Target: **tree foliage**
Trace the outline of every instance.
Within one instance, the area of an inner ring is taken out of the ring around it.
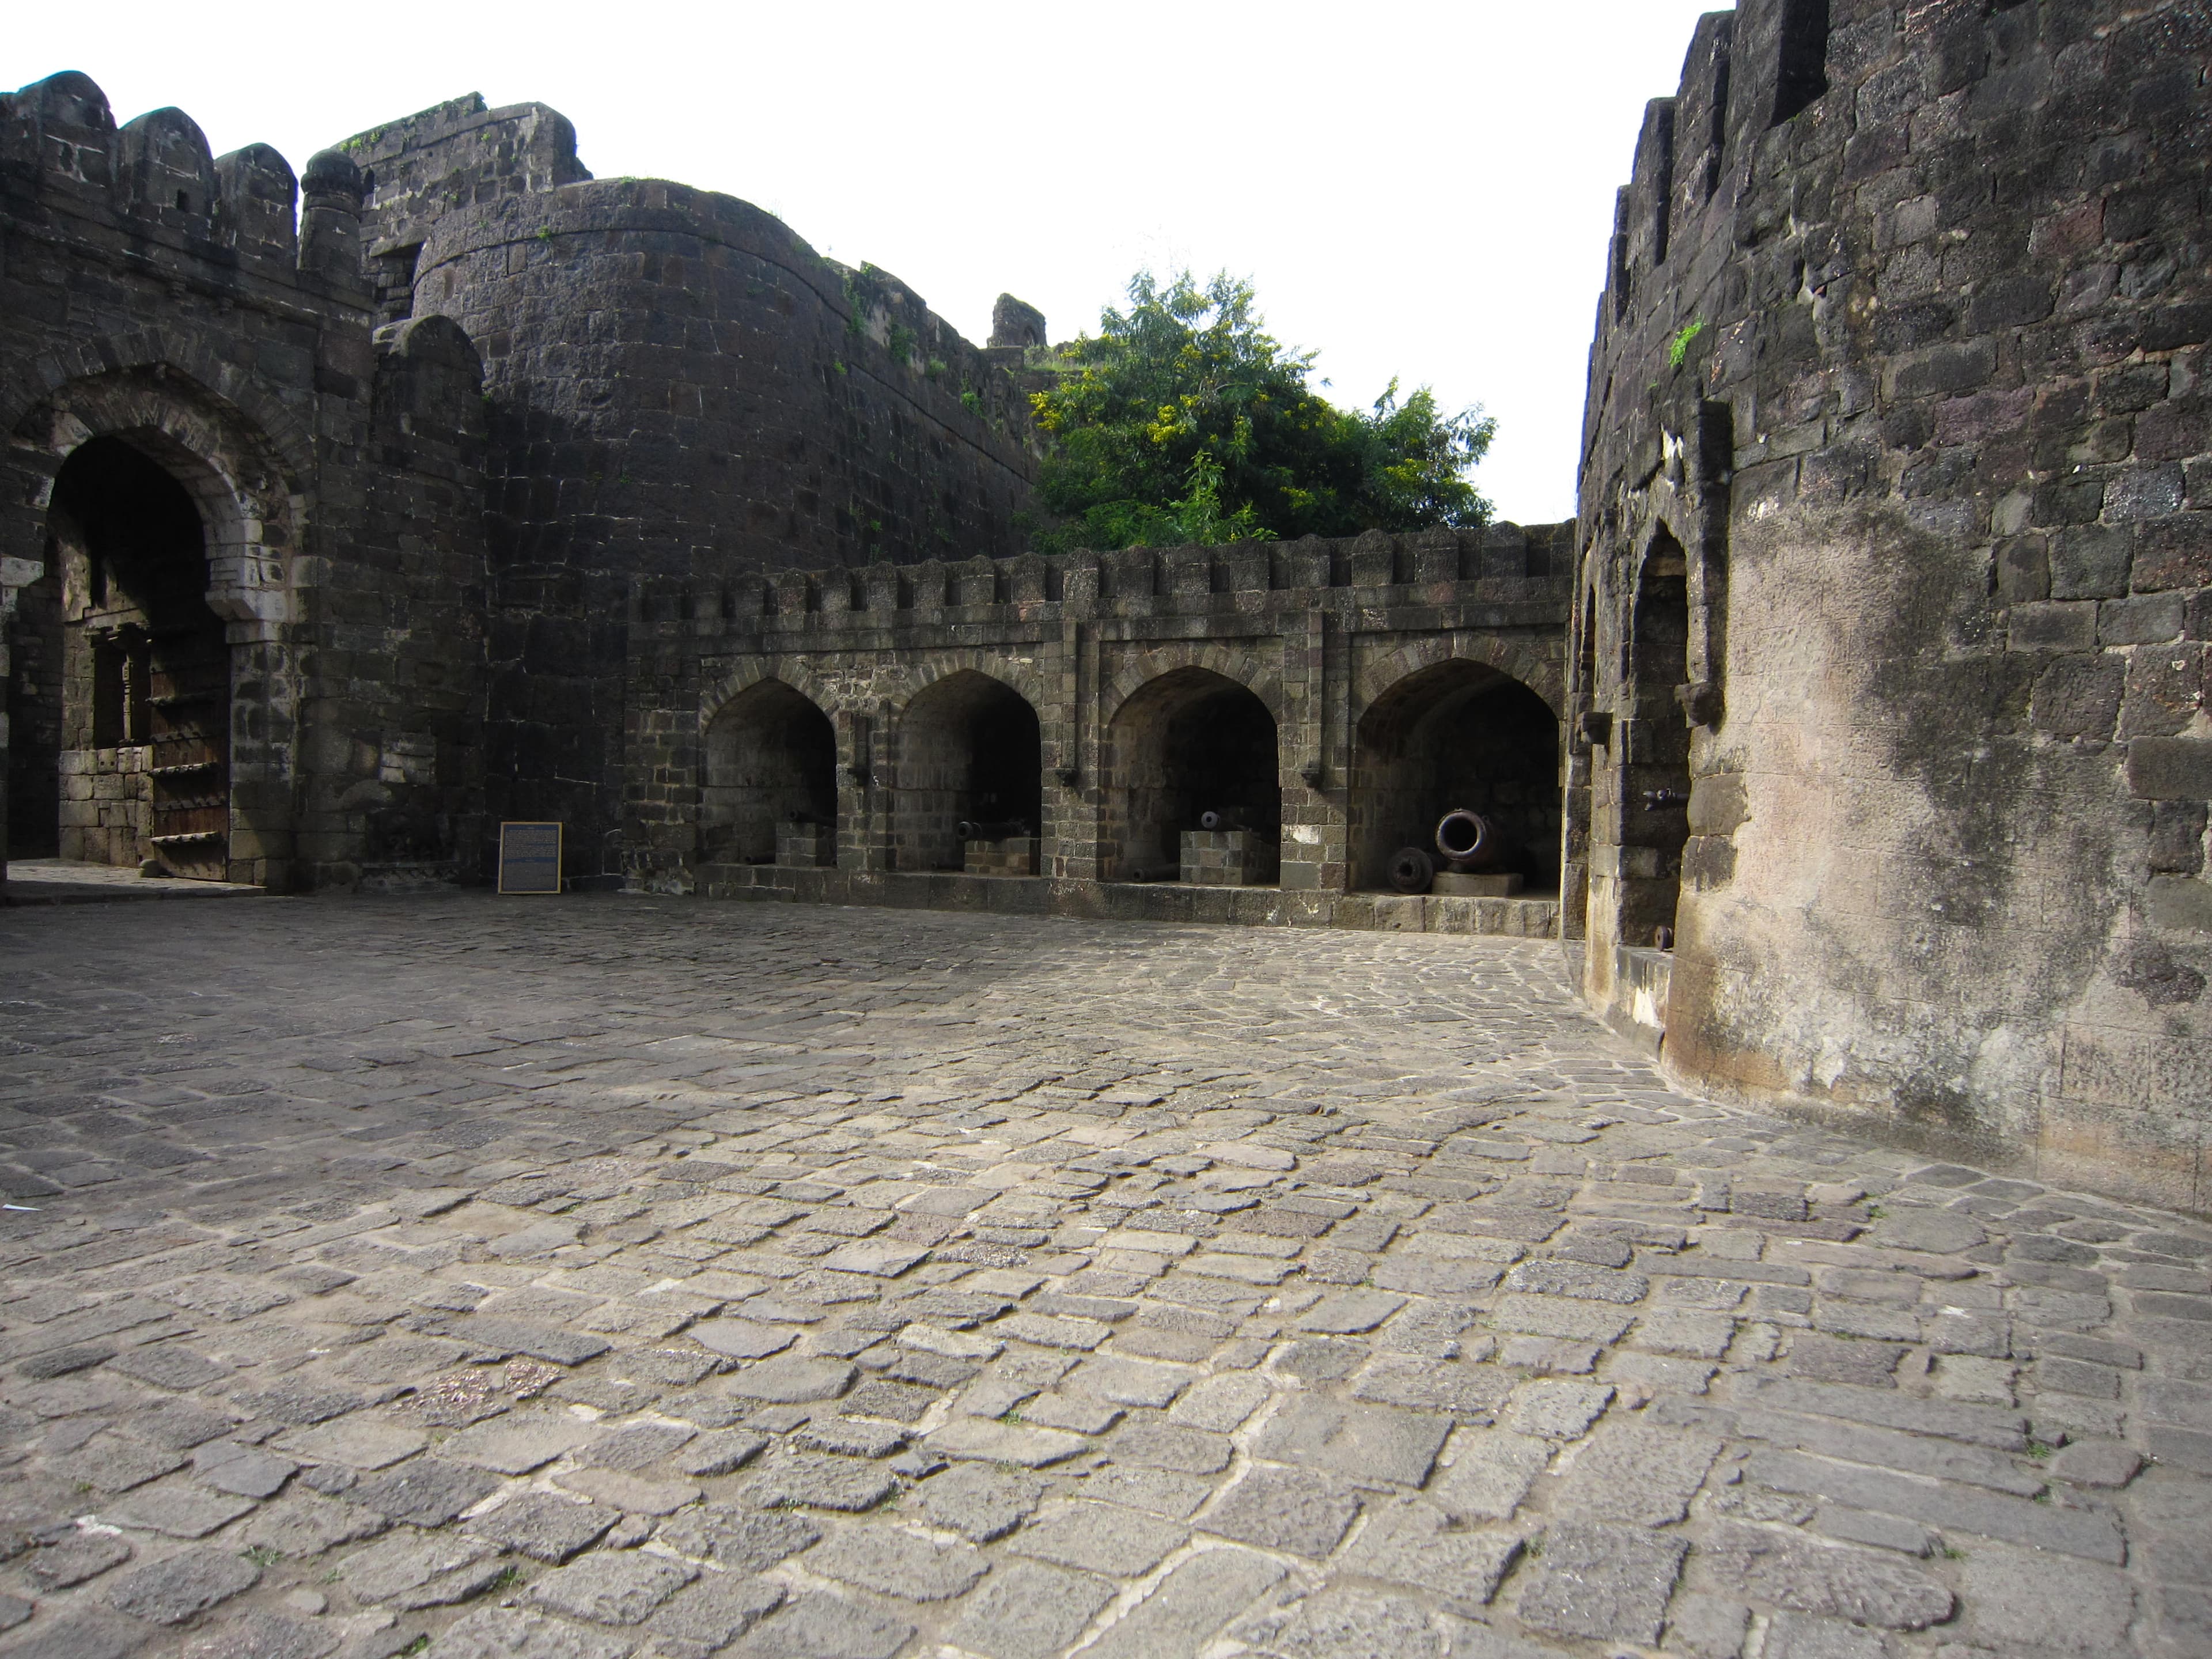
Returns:
[[[1055,384],[1032,397],[1039,423],[1054,441],[1039,482],[1042,505],[1061,521],[1038,538],[1045,550],[1206,543],[1482,525],[1491,510],[1468,476],[1488,448],[1495,423],[1475,408],[1445,416],[1425,386],[1400,401],[1395,380],[1369,410],[1338,409],[1309,386],[1315,353],[1286,349],[1264,331],[1250,283],[1218,274],[1202,287],[1184,271],[1164,285],[1147,271],[1130,282],[1127,309],[1106,308],[1097,336],[1085,335],[1054,352]]]

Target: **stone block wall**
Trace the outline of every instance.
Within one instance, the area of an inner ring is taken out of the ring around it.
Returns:
[[[62,590],[69,527],[53,516],[57,478],[92,440],[121,442],[182,487],[198,523],[228,688],[227,800],[218,794],[216,872],[278,888],[354,883],[380,858],[432,850],[456,866],[481,813],[483,400],[474,348],[448,324],[377,339],[374,294],[361,262],[362,180],[349,161],[325,153],[300,181],[276,152],[259,144],[217,158],[183,112],[159,110],[118,127],[97,84],[64,73],[0,99],[0,568],[9,662],[34,665],[31,675],[7,675],[10,826],[34,832],[50,799],[56,821],[112,813],[138,785],[139,758],[71,738],[70,618]],[[111,822],[105,855],[134,864],[144,848]]]
[[[2212,351],[2205,220],[2212,17],[2201,4],[2030,0],[2008,5],[1753,0],[1699,24],[1676,96],[1651,105],[1625,191],[1590,362],[1576,597],[1567,841],[1589,848],[1585,991],[1620,1021],[1652,976],[1622,965],[1671,927],[1663,1060],[1685,1079],[2200,1208],[2212,1111],[2212,888],[2204,864],[2212,734],[2205,710],[2212,611],[2212,431],[2203,387]]]
[[[973,347],[889,273],[826,261],[775,216],[734,198],[659,180],[593,180],[575,156],[575,132],[558,113],[535,103],[493,110],[468,97],[358,136],[342,147],[373,184],[364,234],[384,315],[451,316],[482,346],[490,404],[488,767],[495,815],[565,820],[571,874],[602,870],[622,793],[625,599],[640,576],[721,581],[750,572],[1012,553],[1037,454],[1022,389],[1007,370],[1022,354]]]
[[[1006,558],[775,574],[722,582],[649,580],[637,585],[630,606],[624,859],[632,881],[660,890],[772,890],[717,860],[721,804],[711,783],[714,755],[747,745],[732,721],[750,731],[795,694],[823,715],[834,745],[838,880],[771,889],[848,901],[932,902],[900,893],[908,811],[939,818],[946,738],[939,711],[955,688],[985,684],[1024,702],[1036,718],[1041,908],[1115,915],[1121,885],[1141,875],[1170,903],[1182,829],[1195,829],[1198,809],[1238,805],[1280,826],[1279,897],[1247,906],[1252,921],[1324,922],[1356,882],[1347,849],[1358,799],[1382,776],[1374,710],[1449,703],[1470,686],[1521,687],[1541,708],[1557,709],[1564,697],[1566,578],[1572,558],[1571,527],[1496,526],[1486,531]],[[1161,787],[1178,744],[1200,748],[1191,722],[1249,731],[1249,765],[1266,775],[1265,802],[1229,802]],[[1528,739],[1557,769],[1558,722]],[[918,744],[910,728],[927,715],[928,741]],[[944,902],[987,902],[947,887]]]

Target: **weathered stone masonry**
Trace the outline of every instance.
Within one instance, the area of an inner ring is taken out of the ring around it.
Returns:
[[[453,873],[482,840],[483,407],[476,351],[454,325],[434,317],[381,327],[359,262],[361,180],[351,161],[327,153],[309,165],[303,204],[289,166],[265,145],[215,158],[189,117],[167,108],[117,128],[97,85],[66,73],[0,100],[0,584],[8,608],[9,799],[8,847],[136,863],[149,856],[197,872],[277,886],[356,882],[378,867]],[[171,494],[155,547],[129,481],[135,468]]]
[[[784,574],[726,584],[642,583],[633,603],[627,821],[629,868],[647,886],[706,893],[1259,922],[1324,923],[1549,934],[1558,902],[1377,896],[1388,856],[1460,801],[1449,770],[1403,777],[1408,757],[1459,748],[1457,720],[1533,704],[1544,799],[1525,822],[1534,888],[1559,880],[1555,781],[1569,527],[1485,531],[963,562]],[[944,738],[945,705],[981,706],[1008,696],[1034,711],[1040,880],[966,875],[960,848],[938,833],[948,818],[1000,816],[962,793],[969,756],[991,748]],[[1265,887],[1188,887],[1148,880],[1177,863],[1177,838],[1203,809],[1236,807],[1279,853],[1279,879]],[[835,823],[835,868],[816,867],[813,836],[781,853],[771,825],[796,813]],[[819,761],[803,758],[810,724]]]
[[[2001,1149],[2045,1170],[2202,1208],[2212,1116],[2212,890],[2204,866],[2212,744],[2204,704],[2212,615],[2212,290],[2204,224],[2212,15],[2203,4],[1749,3],[1700,23],[1677,96],[1651,104],[1626,191],[1591,361],[1582,490],[1568,817],[1592,842],[1585,991],[1621,1025],[1650,1032],[1671,1070],[1696,1085],[1881,1119],[1896,1133]]]

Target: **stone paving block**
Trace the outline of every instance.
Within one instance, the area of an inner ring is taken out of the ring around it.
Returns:
[[[1619,1524],[1655,1527],[1680,1521],[1723,1445],[1719,1437],[1695,1431],[1665,1428],[1641,1423],[1613,1422],[1578,1454],[1559,1486],[1554,1502],[1559,1513]]]
[[[717,1353],[740,1359],[762,1359],[782,1352],[796,1340],[796,1332],[740,1318],[712,1318],[693,1322],[686,1334]]]
[[[173,1476],[133,1491],[101,1508],[102,1518],[125,1528],[139,1528],[179,1538],[201,1539],[256,1508],[252,1499],[213,1492],[182,1476]]]
[[[1232,1633],[1283,1659],[1354,1659],[1354,1656],[1389,1655],[1394,1659],[1442,1659],[1454,1650],[1450,1632],[1441,1620],[1413,1599],[1353,1589],[1332,1588],[1296,1602],[1280,1613],[1249,1619],[1235,1627]]]
[[[256,1499],[271,1497],[281,1490],[300,1467],[293,1461],[229,1442],[217,1442],[197,1449],[192,1459],[195,1476],[201,1483],[222,1492]]]
[[[132,1547],[120,1537],[80,1530],[70,1531],[30,1553],[24,1569],[33,1588],[49,1594],[87,1581],[132,1559]]]
[[[442,1525],[498,1489],[500,1482],[489,1474],[427,1455],[367,1477],[347,1492],[349,1501],[380,1511],[389,1518],[427,1527]]]
[[[1503,1577],[1520,1554],[1523,1540],[1517,1532],[1501,1530],[1457,1531],[1449,1529],[1449,1516],[1443,1511],[1419,1501],[1401,1501],[1371,1510],[1359,1533],[1338,1559],[1340,1571],[1435,1593],[1453,1610],[1474,1614],[1492,1598]]]
[[[580,1449],[574,1456],[579,1466],[634,1471],[642,1471],[675,1454],[696,1437],[697,1432],[687,1424],[641,1422],[611,1429]]]
[[[617,1510],[539,1492],[524,1492],[489,1510],[469,1518],[468,1529],[507,1548],[551,1565],[562,1565],[598,1540],[622,1517]]]
[[[252,1588],[260,1580],[261,1568],[234,1553],[210,1547],[187,1550],[166,1559],[131,1567],[105,1580],[100,1592],[108,1604],[131,1616],[162,1625],[179,1625]]]
[[[1327,1470],[1360,1483],[1383,1481],[1417,1487],[1425,1481],[1452,1426],[1449,1418],[1382,1407],[1345,1404],[1309,1396],[1292,1401],[1267,1421],[1252,1443],[1254,1455],[1271,1461]]]
[[[897,1480],[883,1464],[867,1460],[796,1452],[781,1452],[764,1461],[745,1489],[747,1501],[761,1508],[788,1504],[854,1513],[870,1509],[897,1490]]]
[[[1230,1374],[1205,1378],[1168,1408],[1170,1423],[1219,1433],[1231,1433],[1242,1425],[1270,1395],[1268,1386],[1257,1376]]]
[[[967,1544],[935,1539],[918,1532],[890,1524],[874,1523],[842,1527],[807,1554],[808,1571],[878,1594],[921,1602],[945,1601],[962,1595],[988,1570],[989,1563],[981,1553]]]
[[[1513,1268],[1504,1279],[1505,1288],[1510,1291],[1567,1297],[1626,1304],[1638,1303],[1649,1294],[1650,1281],[1643,1274],[1592,1266],[1576,1261],[1551,1260],[1523,1262]]]
[[[1562,1297],[1519,1294],[1503,1295],[1491,1316],[1491,1323],[1498,1331],[1601,1344],[1615,1342],[1634,1321],[1635,1315],[1611,1311],[1607,1304]]]
[[[1361,1498],[1346,1485],[1303,1470],[1253,1468],[1228,1488],[1218,1503],[1196,1523],[1201,1529],[1255,1547],[1320,1559],[1332,1553],[1359,1511]]]
[[[843,1360],[784,1355],[745,1365],[727,1378],[725,1385],[730,1394],[740,1398],[774,1403],[807,1403],[834,1399],[845,1393],[856,1375],[855,1367]]]
[[[520,1608],[484,1607],[470,1613],[438,1636],[428,1652],[437,1659],[625,1659],[635,1645],[630,1640]]]
[[[521,1354],[564,1366],[574,1366],[608,1351],[611,1345],[603,1338],[515,1319],[483,1316],[472,1316],[453,1322],[449,1331],[459,1339],[478,1346]]]
[[[1572,1440],[1581,1437],[1606,1409],[1616,1392],[1610,1384],[1577,1382],[1558,1378],[1542,1378],[1526,1382],[1518,1389],[1502,1419],[1504,1426],[1516,1433],[1556,1440]]]
[[[1352,1334],[1372,1330],[1407,1304],[1406,1297],[1377,1291],[1356,1290],[1332,1294],[1297,1319],[1297,1328],[1321,1334]]]
[[[947,1638],[960,1650],[996,1659],[1052,1659],[1066,1651],[1114,1595],[1112,1584],[1089,1573],[1067,1571],[1032,1561],[1017,1560],[996,1568],[987,1583],[963,1605],[959,1618],[946,1630]]]
[[[926,1437],[926,1443],[931,1451],[949,1458],[969,1458],[1041,1468],[1063,1461],[1090,1448],[1091,1443],[1084,1436],[1062,1431],[1007,1425],[988,1419],[955,1417]]]
[[[1679,1593],[1669,1607],[1665,1640],[1668,1650],[1684,1656],[1684,1659],[1741,1659],[1749,1632],[1751,1610],[1741,1603],[1705,1595]]]
[[[1769,1626],[1761,1659],[1893,1659],[1896,1650],[1883,1632],[1844,1621],[1789,1612],[1777,1614]]]
[[[309,1559],[334,1547],[380,1534],[390,1524],[381,1514],[350,1503],[298,1491],[264,1508],[246,1522],[238,1534],[245,1544],[270,1549],[288,1557]]]
[[[775,1510],[764,1511],[711,1502],[680,1511],[657,1525],[654,1539],[678,1553],[738,1572],[759,1572],[816,1544],[823,1534],[823,1525],[808,1516]]]
[[[523,1595],[526,1602],[570,1618],[616,1626],[639,1625],[661,1604],[698,1576],[699,1570],[690,1564],[644,1552],[598,1549],[532,1583]]]
[[[890,1659],[903,1648],[915,1630],[912,1625],[846,1598],[823,1591],[796,1595],[782,1608],[766,1618],[727,1650],[733,1659]]]
[[[1959,1569],[1959,1584],[1966,1610],[1962,1623],[1966,1635],[2002,1653],[2030,1652],[2097,1659],[2123,1659],[2133,1650],[2127,1634],[2136,1612],[2136,1596],[2125,1575],[2112,1568],[2071,1560],[2057,1572],[2047,1556],[2000,1546],[1984,1546],[1969,1552]]]
[[[1200,1374],[1191,1369],[1109,1356],[1095,1356],[1083,1361],[1068,1376],[1067,1386],[1126,1407],[1166,1407]]]
[[[382,1469],[424,1449],[429,1439],[420,1430],[349,1416],[308,1428],[288,1430],[272,1443],[301,1461],[340,1464],[362,1470]]]
[[[1167,1525],[1143,1511],[1109,1503],[1079,1501],[1062,1504],[1040,1512],[1024,1525],[1009,1547],[1017,1553],[1064,1565],[1124,1578],[1141,1576],[1182,1543],[1185,1534],[1182,1528]]]
[[[1384,1291],[1431,1296],[1453,1296],[1472,1294],[1487,1290],[1499,1282],[1500,1270],[1497,1266],[1475,1259],[1457,1259],[1408,1253],[1385,1255],[1375,1263],[1370,1273],[1372,1283]]]
[[[1118,1504],[1180,1519],[1188,1518],[1213,1494],[1215,1485],[1205,1478],[1152,1468],[1108,1465],[1095,1468],[1085,1477],[1079,1490],[1083,1497]]]
[[[1715,1583],[1732,1592],[1786,1608],[1897,1630],[1918,1630],[1948,1619],[1954,1605],[1952,1592],[1937,1579],[1897,1560],[1846,1547],[1825,1547],[1766,1529],[1723,1522],[1700,1548],[1700,1557]]]
[[[1238,1617],[1257,1597],[1284,1577],[1285,1569],[1270,1558],[1233,1547],[1206,1549],[1186,1559],[1170,1571],[1141,1602],[1121,1616],[1085,1653],[1087,1659],[1194,1659],[1218,1631]]]
[[[1735,1334],[1735,1319],[1724,1313],[1692,1311],[1678,1309],[1662,1309],[1645,1312],[1637,1322],[1631,1336],[1637,1346],[1658,1353],[1717,1359],[1726,1353]]]
[[[363,1604],[390,1603],[403,1610],[455,1604],[486,1589],[502,1571],[495,1544],[464,1535],[402,1527],[350,1553],[338,1564],[337,1573],[349,1592]]]
[[[2109,1516],[2095,1510],[2079,1510],[1783,1451],[1756,1452],[1746,1465],[1747,1477],[1776,1491],[1830,1498],[1855,1507],[1911,1516],[1940,1528],[2117,1565],[2125,1559],[2124,1539]]]
[[[1103,1433],[1123,1417],[1122,1409],[1085,1396],[1048,1392],[1031,1398],[1021,1407],[1020,1415],[1024,1423],[1094,1435]]]
[[[707,1651],[720,1650],[736,1639],[783,1603],[786,1587],[769,1579],[708,1574],[678,1593],[648,1617],[647,1630],[665,1642],[696,1644]]]
[[[1226,1437],[1162,1421],[1144,1420],[1126,1423],[1105,1443],[1108,1452],[1116,1462],[1192,1474],[1213,1474],[1228,1467],[1234,1449]]]
[[[1042,1480],[1007,1469],[995,1469],[979,1463],[958,1463],[922,1482],[915,1493],[920,1510],[934,1524],[955,1531],[979,1545],[1006,1535],[1035,1511],[1045,1488]]]
[[[94,1437],[75,1455],[60,1461],[59,1472],[64,1479],[112,1493],[123,1492],[148,1483],[183,1466],[186,1460],[180,1452],[153,1446],[122,1435],[103,1432]]]
[[[1521,1577],[1516,1611],[1522,1623],[1554,1635],[1595,1642],[1626,1642],[1656,1646],[1688,1540],[1674,1535],[1574,1522],[1551,1526],[1544,1534],[1542,1553]]]
[[[1510,1393],[1516,1381],[1511,1374],[1491,1366],[1434,1360],[1411,1355],[1385,1354],[1376,1357],[1353,1378],[1351,1392],[1356,1400],[1449,1413],[1461,1422],[1489,1423]]]

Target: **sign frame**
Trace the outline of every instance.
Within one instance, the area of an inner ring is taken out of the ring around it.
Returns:
[[[565,824],[560,821],[520,821],[501,822],[496,869],[496,891],[502,895],[536,896],[559,895],[563,890],[561,871],[565,847]],[[510,850],[511,831],[539,831],[552,830],[551,885],[519,885],[510,880],[510,864],[526,865],[532,878],[545,862],[541,848]]]

